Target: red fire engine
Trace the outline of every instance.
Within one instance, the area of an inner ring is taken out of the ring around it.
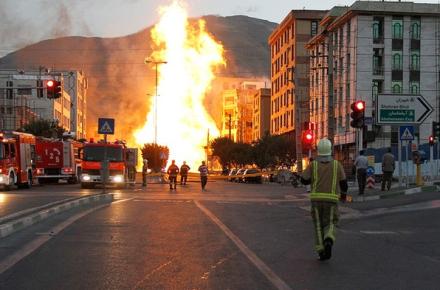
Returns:
[[[102,142],[94,143],[93,142],[85,143],[82,152],[82,163],[81,186],[83,188],[92,188],[98,184],[102,184],[101,173],[102,166],[101,166],[104,159],[104,151],[107,150],[107,155],[109,174],[107,179],[107,183],[123,188],[128,180],[129,164],[127,157],[130,149],[126,148],[125,143],[117,141],[114,143],[106,143]]]
[[[79,181],[81,170],[81,160],[79,157],[79,152],[83,145],[83,143],[73,140],[68,140],[50,139],[41,137],[37,137],[36,142],[36,157],[37,177],[40,184],[47,182],[58,182],[58,180],[67,180],[68,183],[75,183]]]
[[[5,190],[10,190],[13,185],[16,185],[20,187],[31,187],[33,183],[35,161],[35,136],[30,134],[12,131],[4,131],[0,133],[0,185],[3,185]]]

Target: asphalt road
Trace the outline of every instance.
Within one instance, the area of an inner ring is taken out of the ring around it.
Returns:
[[[338,230],[333,259],[325,262],[318,261],[313,251],[313,235],[307,195],[300,189],[277,185],[253,185],[222,182],[208,183],[208,192],[201,192],[197,182],[170,192],[167,185],[149,185],[147,189],[135,188],[116,192],[117,202],[88,214],[53,235],[43,244],[0,275],[0,289],[260,289],[438,289],[440,280],[440,229],[437,224],[440,219],[440,198],[438,193],[428,193],[360,204],[343,204],[340,209],[342,217]],[[0,252],[23,253],[26,244],[48,232],[57,223],[53,219],[0,242]],[[87,194],[76,186],[47,186],[34,196],[55,197]],[[60,222],[78,213],[73,211],[57,218]]]

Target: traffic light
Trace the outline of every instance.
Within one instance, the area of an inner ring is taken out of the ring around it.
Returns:
[[[62,85],[61,81],[52,80],[48,80],[46,83],[47,94],[47,98],[50,99],[56,99],[61,97],[62,95]]]
[[[311,130],[304,130],[302,134],[302,148],[306,150],[308,150],[312,149],[315,137],[313,131]]]
[[[355,102],[351,104],[351,109],[352,111],[350,115],[352,120],[349,125],[354,128],[363,128],[364,124],[365,110],[365,102],[363,101],[355,101]]]
[[[54,81],[54,98],[56,99],[62,97],[62,82],[60,81]]]
[[[47,98],[49,99],[53,99],[54,97],[54,93],[55,81],[53,80],[48,80],[46,83],[47,94]]]
[[[428,139],[429,143],[430,146],[434,146],[435,140],[434,136],[430,135]]]
[[[433,121],[432,124],[432,136],[434,136],[436,138],[440,138],[440,122],[437,122]]]

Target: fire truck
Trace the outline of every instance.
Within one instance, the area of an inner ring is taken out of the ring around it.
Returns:
[[[100,142],[94,143],[93,141],[85,143],[82,152],[82,163],[81,188],[93,188],[95,185],[103,183],[102,176],[102,164],[104,160],[105,150],[108,152],[106,152],[108,163],[108,174],[107,183],[122,188],[130,181],[129,174],[133,169],[131,164],[133,163],[130,156],[134,156],[137,157],[137,149],[133,149],[127,148],[124,142],[118,141],[111,143]],[[128,153],[134,151],[132,150],[136,150],[135,153]]]
[[[83,145],[83,143],[71,139],[69,140],[52,139],[41,137],[37,137],[36,142],[36,163],[37,171],[36,169],[37,178],[40,184],[43,184],[47,182],[57,182],[60,180],[65,180],[69,183],[76,183],[79,181],[81,172],[81,160],[79,157],[79,152]]]
[[[35,136],[30,134],[12,131],[4,131],[0,133],[0,185],[3,185],[5,190],[10,190],[13,185],[20,187],[30,188],[33,184],[35,160]]]

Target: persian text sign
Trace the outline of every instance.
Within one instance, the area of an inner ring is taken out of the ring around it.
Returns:
[[[416,95],[394,95],[390,94],[388,95],[378,95],[376,103],[377,121],[378,124],[421,124],[433,111],[432,107],[422,96]]]

